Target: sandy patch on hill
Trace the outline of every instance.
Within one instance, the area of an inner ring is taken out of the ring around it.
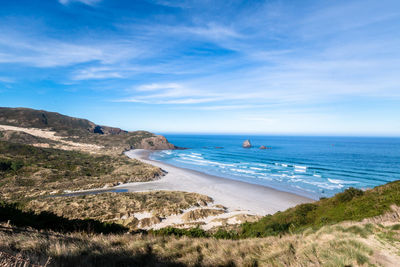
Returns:
[[[0,125],[0,130],[13,131],[23,132],[37,137],[48,139],[58,143],[52,146],[48,144],[32,144],[33,146],[42,147],[50,147],[67,150],[76,150],[90,152],[96,152],[104,147],[92,144],[79,143],[71,141],[65,140],[65,138],[60,136],[56,136],[56,132],[48,130],[41,129],[35,128],[27,128],[5,125]]]

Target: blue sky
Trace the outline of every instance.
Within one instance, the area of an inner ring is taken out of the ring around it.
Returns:
[[[121,127],[130,130],[143,129],[161,133],[172,132],[227,133],[400,136],[400,0],[275,1],[186,1],[150,0],[145,1],[89,0],[68,0],[16,1],[0,0],[0,106],[21,106],[60,112],[68,115],[87,118],[99,124]]]

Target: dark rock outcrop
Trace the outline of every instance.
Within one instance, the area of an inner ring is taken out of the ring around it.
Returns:
[[[101,128],[101,126],[96,126],[93,131],[93,133],[104,134],[104,133]]]
[[[94,133],[103,134],[118,135],[128,133],[128,132],[123,130],[119,128],[104,126],[97,125],[90,131]]]

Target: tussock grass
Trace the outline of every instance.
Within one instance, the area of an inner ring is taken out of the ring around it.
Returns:
[[[147,181],[156,179],[162,175],[161,169],[141,162],[137,160],[130,159],[125,156],[97,156],[81,152],[46,148],[40,148],[31,146],[0,141],[0,189],[1,197],[6,200],[21,200],[25,198],[33,198],[51,193],[60,193],[66,190],[77,190],[101,187],[118,183],[141,181]]]
[[[280,237],[274,236],[263,238],[253,238],[238,240],[220,240],[212,238],[197,238],[169,236],[139,235],[90,235],[82,233],[73,233],[62,235],[52,232],[46,233],[33,231],[29,232],[8,231],[0,230],[0,250],[34,259],[43,264],[51,256],[51,266],[179,266],[370,266],[396,264],[399,259],[398,253],[400,248],[399,243],[388,242],[377,239],[377,235],[371,235],[367,239],[349,229],[355,226],[363,228],[368,227],[358,222],[350,225],[326,226],[307,235],[303,234],[290,234]],[[375,225],[371,226],[378,235],[392,230]],[[380,251],[384,246],[387,252],[384,259],[380,256]],[[394,232],[399,235],[399,230]]]
[[[0,222],[4,222],[21,227],[29,227],[41,230],[52,230],[62,232],[83,231],[91,233],[123,233],[128,232],[129,229],[119,224],[107,222],[102,222],[92,219],[82,219],[78,218],[74,219],[69,219],[50,212],[43,211],[36,213],[29,211],[25,211],[23,210],[15,204],[9,204],[0,201]]]
[[[159,222],[163,217],[175,214],[181,214],[183,210],[196,206],[200,207],[205,206],[213,201],[210,197],[195,193],[182,192],[176,191],[154,191],[152,192],[122,193],[102,193],[80,196],[43,198],[32,201],[26,204],[25,208],[29,210],[42,211],[47,211],[71,219],[89,218],[105,222],[114,222],[119,223],[132,229],[136,229],[138,225],[145,226]],[[152,212],[153,218],[136,219],[135,214],[135,213]],[[206,209],[206,214],[199,214],[204,216],[209,214]]]

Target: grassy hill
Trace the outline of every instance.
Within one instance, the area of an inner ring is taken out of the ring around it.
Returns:
[[[260,221],[253,223],[245,223],[242,227],[240,234],[241,237],[254,237],[274,235],[291,232],[298,232],[311,227],[317,229],[323,226],[333,224],[344,221],[359,221],[376,216],[382,215],[387,212],[391,211],[391,205],[400,206],[400,181],[395,181],[366,191],[350,188],[341,193],[337,194],[333,197],[324,199],[313,203],[302,204],[288,210],[264,217]]]
[[[147,181],[155,179],[162,175],[162,171],[158,168],[123,156],[93,155],[76,151],[69,151],[57,149],[36,147],[22,144],[0,141],[0,199],[17,200],[29,199],[48,194],[52,192],[60,193],[66,190],[79,190],[102,187],[107,184],[114,184],[120,182]]]
[[[5,125],[18,127],[22,130],[25,128],[31,128],[40,129],[53,132],[58,136],[63,137],[63,140],[80,143],[98,145],[104,147],[103,152],[110,151],[118,153],[131,148],[166,149],[172,149],[176,147],[171,144],[163,137],[158,137],[154,134],[146,131],[133,131],[129,132],[121,129],[107,126],[98,125],[88,120],[68,116],[53,112],[23,108],[10,108],[0,107],[0,125]],[[19,131],[11,131],[0,133],[0,140],[26,144],[33,144],[44,143],[52,145],[59,143],[57,140],[35,136]]]
[[[50,112],[42,110],[37,110],[26,108],[10,108],[0,107],[0,124],[31,128],[50,129],[64,135],[68,135],[68,136],[76,134],[83,135],[92,133],[105,134],[125,134],[128,132],[117,128],[97,125],[89,120],[71,117],[54,112]]]

